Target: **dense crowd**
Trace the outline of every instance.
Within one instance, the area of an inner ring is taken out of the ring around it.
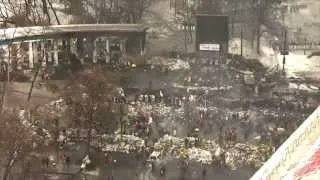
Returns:
[[[121,121],[119,129],[111,134],[103,134],[93,130],[91,145],[108,154],[114,152],[137,154],[144,154],[153,167],[155,162],[160,162],[160,174],[165,175],[166,162],[174,160],[192,161],[219,167],[227,167],[233,169],[250,166],[248,167],[259,168],[263,163],[275,150],[300,124],[310,112],[313,107],[311,101],[299,99],[299,93],[291,95],[295,101],[290,101],[275,93],[270,96],[262,96],[258,98],[254,96],[232,97],[232,93],[237,88],[235,78],[240,79],[236,76],[232,77],[226,73],[227,69],[219,70],[216,66],[214,71],[196,73],[192,66],[180,65],[187,72],[181,82],[171,84],[170,88],[154,89],[150,80],[148,89],[139,89],[133,92],[124,88],[119,88],[110,103],[118,105],[125,109],[121,114]],[[86,128],[66,128],[59,131],[58,141],[62,149],[65,145],[85,140],[88,132]],[[38,108],[42,113],[55,114],[58,119],[67,108],[63,99]],[[213,73],[225,72],[222,79],[212,78]],[[249,91],[253,94],[254,89],[252,87]]]

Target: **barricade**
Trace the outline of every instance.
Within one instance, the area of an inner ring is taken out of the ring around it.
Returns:
[[[280,179],[279,175],[281,174],[280,169],[291,159],[297,159],[292,156],[293,152],[306,140],[311,137],[318,134],[320,135],[320,107],[318,107],[302,124],[280,147],[278,149],[266,163],[252,176],[250,180],[263,180],[276,179]]]

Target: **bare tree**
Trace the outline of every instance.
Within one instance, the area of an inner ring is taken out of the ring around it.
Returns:
[[[150,6],[152,2],[155,2],[152,0],[138,0],[134,1],[130,0],[122,0],[119,9],[120,7],[120,11],[122,15],[123,14],[125,21],[125,22],[130,23],[136,23],[141,20],[141,19],[143,15]]]
[[[63,2],[66,6],[69,13],[77,16],[81,23],[118,23],[122,22],[131,23],[138,23],[141,19],[143,15],[148,9],[154,0],[96,0],[92,1],[74,0],[64,0]]]
[[[83,128],[87,129],[87,153],[90,149],[90,145],[92,138],[92,133],[93,129],[96,129],[98,124],[100,123],[101,115],[107,111],[108,111],[108,107],[114,88],[118,85],[120,81],[120,77],[118,74],[108,73],[96,70],[89,72],[82,72],[76,75],[71,78],[62,92],[62,96],[65,97],[67,103],[69,107],[69,111],[76,124]],[[104,121],[108,122],[109,128],[117,124],[117,122],[115,122],[107,116],[104,116]]]
[[[55,16],[58,24],[60,24],[60,22],[50,0],[38,0],[30,1],[32,0],[19,1],[1,0],[0,3],[4,8],[0,8],[0,22],[2,22],[2,26],[5,28],[12,26],[21,26],[42,25],[46,25],[51,23],[51,19],[49,11],[51,10]],[[42,66],[42,61],[44,57],[45,53],[43,51],[41,61],[35,66],[34,71],[34,75],[30,86],[28,95],[27,100],[27,105],[29,104],[31,97],[34,84],[38,76]],[[7,78],[9,84],[10,78],[10,73],[9,69],[12,69],[11,64],[11,45],[8,46],[9,56],[7,62]],[[5,102],[5,98],[8,84],[6,82],[4,85],[1,104],[1,109],[3,109]],[[8,37],[9,39],[14,38],[14,32],[12,37]],[[42,8],[42,13],[38,11]],[[21,61],[21,59],[16,59],[16,61]],[[48,6],[49,3],[49,8]]]
[[[251,11],[250,16],[251,17],[244,17],[240,19],[244,19],[247,18],[249,19],[245,22],[253,27],[253,32],[252,34],[256,37],[256,41],[257,45],[256,48],[258,54],[260,54],[260,40],[264,32],[270,32],[275,35],[277,35],[281,33],[276,31],[278,31],[282,29],[282,27],[278,27],[282,25],[278,23],[277,22],[277,18],[275,18],[275,16],[280,10],[279,6],[283,0],[258,0],[254,1],[248,0],[243,0],[243,4],[250,5],[248,6],[242,7],[241,11]],[[266,29],[262,29],[263,25]]]
[[[17,162],[22,160],[28,156],[33,152],[34,148],[34,143],[38,143],[40,139],[33,131],[31,127],[22,120],[19,117],[16,112],[6,112],[2,114],[2,118],[0,122],[0,129],[1,127],[0,136],[1,140],[0,141],[0,152],[1,158],[0,162],[3,163],[3,167],[4,171],[2,179],[7,180],[10,173],[13,169]]]
[[[51,12],[54,14],[57,24],[61,24],[56,13],[56,10],[53,8],[52,3],[50,0],[32,0],[17,1],[5,0],[1,0],[0,3],[3,7],[6,7],[0,9],[0,22],[4,23],[5,28],[8,24],[10,24],[14,26],[22,26],[41,25],[45,25],[52,24]]]

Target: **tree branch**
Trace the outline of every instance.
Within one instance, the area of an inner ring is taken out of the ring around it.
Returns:
[[[50,8],[54,14],[55,17],[58,24],[59,25],[61,25],[60,21],[56,13],[56,11],[53,7],[52,2],[49,0],[48,1]]]

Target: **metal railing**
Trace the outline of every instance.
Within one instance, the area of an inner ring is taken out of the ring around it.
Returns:
[[[271,179],[271,177],[275,178],[274,176],[278,174],[280,169],[285,165],[285,161],[286,162],[292,158],[292,154],[296,151],[296,148],[300,146],[306,139],[314,135],[317,135],[314,133],[319,133],[320,135],[320,105],[302,124],[290,137],[286,140],[272,156],[251,178],[250,180],[267,180]],[[278,180],[282,177],[277,177]]]

